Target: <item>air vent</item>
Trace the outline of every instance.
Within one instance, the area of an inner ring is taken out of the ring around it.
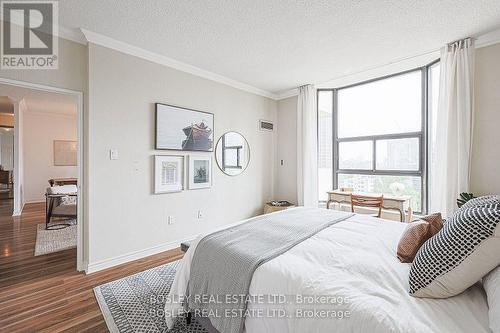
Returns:
[[[267,131],[273,131],[273,128],[274,126],[272,122],[263,120],[260,120],[259,123],[260,130]]]

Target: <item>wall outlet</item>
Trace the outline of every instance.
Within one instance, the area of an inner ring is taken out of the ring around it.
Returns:
[[[168,225],[171,225],[175,223],[175,219],[174,216],[169,216],[168,215],[167,220]]]
[[[197,214],[197,218],[200,219],[204,218],[203,217],[203,215],[201,211],[201,210],[198,210]]]

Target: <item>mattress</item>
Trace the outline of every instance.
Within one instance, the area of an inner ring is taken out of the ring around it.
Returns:
[[[374,218],[370,216],[357,214],[320,232],[283,254],[260,266],[254,273],[249,291],[251,301],[248,306],[245,328],[246,333],[271,332],[434,332],[490,332],[488,325],[488,308],[484,291],[478,283],[460,295],[446,299],[424,299],[411,297],[408,293],[408,274],[410,265],[400,263],[396,256],[397,244],[406,224]],[[199,239],[194,241],[183,259],[172,286],[170,296],[177,300],[184,295],[189,279],[191,260]],[[180,304],[167,302],[165,310],[167,314],[173,314]],[[169,315],[166,322],[173,321]]]

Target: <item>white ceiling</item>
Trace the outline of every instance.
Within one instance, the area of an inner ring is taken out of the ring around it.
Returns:
[[[46,92],[38,90],[18,87],[4,84],[0,84],[0,100],[4,99],[7,97],[12,100],[19,101],[23,99],[25,100],[27,110],[30,112],[76,115],[77,111],[77,102],[74,96],[57,93]]]
[[[500,27],[500,0],[467,1],[461,0],[376,0],[367,1],[337,0],[312,1],[258,0],[207,1],[203,0],[150,0],[146,1],[128,0],[66,0],[59,2],[60,24],[68,28],[83,28],[227,77],[267,91],[276,93],[309,83],[321,83],[364,69],[435,50],[448,42],[469,36],[476,36]]]

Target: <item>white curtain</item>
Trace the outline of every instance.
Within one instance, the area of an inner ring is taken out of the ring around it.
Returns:
[[[474,84],[474,44],[472,39],[468,39],[457,41],[444,47],[441,51],[441,67],[438,108],[435,126],[436,135],[430,146],[432,157],[430,175],[431,179],[430,188],[430,211],[435,212],[440,211],[444,216],[449,216],[457,209],[456,200],[460,192],[469,192],[469,187],[473,122]]]
[[[300,86],[297,107],[297,186],[298,206],[318,207],[318,189],[317,146],[317,118],[316,89],[311,85]]]

